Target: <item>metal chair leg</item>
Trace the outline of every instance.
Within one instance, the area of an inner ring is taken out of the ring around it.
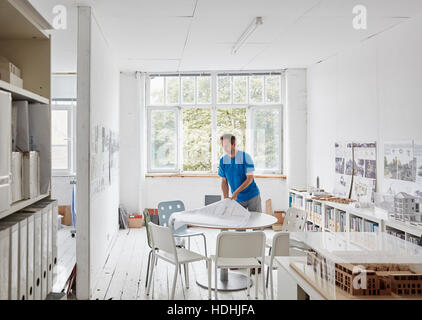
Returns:
[[[156,261],[154,261],[158,259],[157,258],[153,253],[151,264],[151,270],[149,275],[149,279],[147,289],[147,295],[151,294],[150,293],[151,284],[153,280],[152,281],[153,277],[154,267]]]
[[[170,295],[170,300],[174,300],[176,286],[177,282],[177,278],[179,265],[177,264],[176,263],[175,268],[173,282],[171,296]]]
[[[270,267],[268,267],[267,270],[266,286],[266,288],[268,288],[269,276],[270,271]],[[271,249],[272,249],[270,246],[269,251],[269,256],[271,256]]]
[[[208,257],[207,252],[207,246],[205,234],[202,234],[203,240],[204,242],[204,246],[205,256]],[[208,269],[208,260],[206,260],[206,266]]]
[[[148,278],[150,266],[152,251],[151,249],[148,256],[147,270],[146,275],[145,287],[147,287],[148,283]]]

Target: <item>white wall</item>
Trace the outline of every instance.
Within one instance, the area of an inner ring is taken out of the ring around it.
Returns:
[[[335,165],[334,160],[334,142],[339,141],[376,141],[378,145],[378,187],[379,191],[383,181],[383,165],[382,158],[384,141],[422,139],[421,119],[422,118],[422,15],[411,20],[366,41],[351,50],[309,68],[308,73],[308,184],[315,185],[316,176],[320,176],[322,187],[329,191],[333,191]]]
[[[140,211],[140,200],[139,196],[141,172],[140,162],[141,154],[141,143],[140,139],[141,125],[140,121],[141,101],[141,89],[139,81],[136,76],[136,73],[122,73],[120,76],[120,103],[121,107],[120,114],[120,135],[121,139],[120,150],[120,202],[127,209],[129,213],[135,213]]]
[[[93,193],[91,177],[92,165],[92,152],[91,145],[94,138],[91,134],[94,126],[105,127],[115,132],[119,132],[119,72],[113,55],[94,16],[89,7],[79,7],[78,58],[78,134],[77,141],[78,149],[77,174],[78,180],[77,215],[77,256],[78,272],[77,289],[78,299],[88,299],[92,294],[92,290],[98,279],[99,272],[105,263],[110,245],[118,230],[119,178],[113,179],[110,185],[106,182],[104,191]]]

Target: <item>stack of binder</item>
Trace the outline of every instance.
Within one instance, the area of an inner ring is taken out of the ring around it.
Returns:
[[[19,225],[17,222],[0,220],[0,229],[5,228],[9,230],[9,247],[7,251],[8,257],[8,271],[7,269],[8,277],[7,285],[8,299],[11,300],[18,300],[18,280],[19,244]]]
[[[9,297],[9,259],[10,237],[10,231],[8,226],[0,225],[0,300],[7,300]]]
[[[57,263],[57,200],[42,200],[18,212],[0,220],[0,300],[5,299],[35,300],[46,299],[48,294],[51,293],[54,281],[55,267]]]

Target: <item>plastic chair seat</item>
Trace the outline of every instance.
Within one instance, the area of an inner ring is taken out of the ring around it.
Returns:
[[[219,257],[218,260],[217,267],[220,268],[258,268],[262,266],[257,258],[225,258]],[[215,255],[211,255],[210,257],[215,263]]]
[[[207,260],[208,258],[195,252],[188,250],[184,248],[176,248],[178,260],[179,264],[189,263],[203,260]],[[158,252],[157,255],[161,257],[163,259],[171,263],[175,264],[174,258],[174,254],[170,254],[166,252]]]

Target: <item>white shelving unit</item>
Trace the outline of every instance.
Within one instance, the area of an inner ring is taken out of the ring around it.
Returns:
[[[2,198],[3,203],[0,207],[0,220],[40,200],[50,197],[51,187],[51,167],[51,140],[49,132],[51,127],[51,108],[50,104],[51,86],[51,39],[44,29],[52,29],[48,22],[37,12],[27,0],[0,0],[0,56],[7,58],[22,71],[23,89],[0,79],[0,91],[10,93],[11,101],[28,101],[31,109],[31,104],[35,104],[42,109],[42,116],[38,116],[36,125],[37,129],[42,128],[43,138],[38,138],[37,143],[44,145],[35,151],[40,151],[40,162],[43,167],[40,173],[40,178],[44,183],[42,194],[33,198],[5,204],[6,200]],[[11,153],[7,151],[11,149],[11,136],[10,145],[6,147],[7,141],[3,139],[0,149],[0,164],[2,171],[11,172]],[[7,115],[11,106],[6,104],[0,112],[0,117]],[[2,125],[11,126],[11,122],[3,121]],[[3,182],[10,183],[11,179],[7,182],[7,177],[3,176]],[[32,109],[38,113],[39,109]]]
[[[355,208],[349,205],[326,201],[314,200],[310,194],[292,189],[289,190],[290,206],[306,211],[307,215],[307,231],[334,232],[392,232],[396,235],[402,235],[403,239],[411,241],[421,237],[422,233],[422,227],[416,226],[390,219],[386,214],[379,214],[374,209],[368,208]],[[327,212],[332,212],[332,220]],[[341,213],[344,218],[340,219]]]

